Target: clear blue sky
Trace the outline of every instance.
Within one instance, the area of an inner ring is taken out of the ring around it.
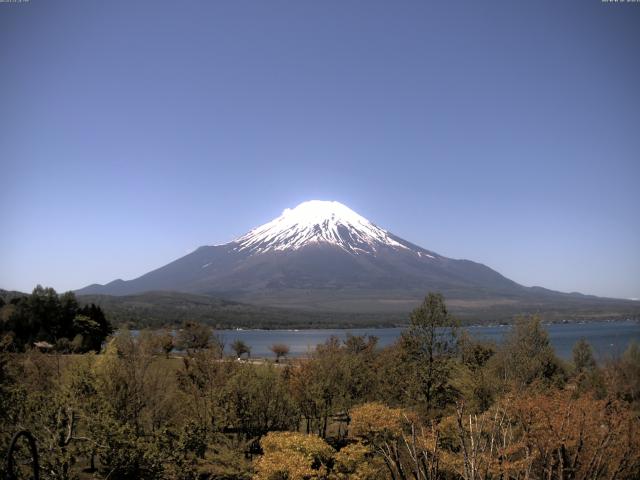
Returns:
[[[226,242],[307,199],[338,200],[401,237],[444,255],[481,261],[522,284],[617,297],[640,297],[640,3],[606,4],[599,0],[459,1],[166,1],[31,0],[20,4],[0,3],[0,288],[30,291],[37,282],[63,291],[119,278],[131,279],[203,245]]]

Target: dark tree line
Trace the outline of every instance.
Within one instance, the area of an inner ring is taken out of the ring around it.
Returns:
[[[64,352],[76,352],[99,351],[105,339],[113,330],[102,309],[94,304],[80,306],[73,292],[68,292],[60,295],[52,288],[45,288],[38,285],[29,296],[15,297],[0,303],[0,335],[5,343],[15,350],[22,351],[37,344],[42,348],[49,348]]]

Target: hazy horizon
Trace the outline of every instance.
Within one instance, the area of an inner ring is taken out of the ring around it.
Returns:
[[[640,298],[640,90],[640,4],[569,1],[425,3],[353,2],[95,2],[31,0],[25,3],[0,3],[0,63],[4,88],[0,89],[0,152],[2,233],[0,237],[0,289],[30,291],[37,283],[63,291],[140,276],[202,246],[226,243],[308,199],[336,200],[398,236],[442,255],[481,262],[520,284],[618,298]]]

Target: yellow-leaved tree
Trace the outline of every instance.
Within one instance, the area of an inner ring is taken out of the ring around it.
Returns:
[[[255,480],[306,480],[327,478],[329,464],[334,454],[334,449],[318,436],[313,434],[305,434],[294,432],[270,432],[261,440],[260,444],[264,453],[255,463],[256,475],[254,476]]]

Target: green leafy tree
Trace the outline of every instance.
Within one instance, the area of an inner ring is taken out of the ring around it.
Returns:
[[[307,359],[301,362],[292,369],[290,377],[290,385],[292,392],[306,425],[306,433],[314,431],[321,437],[326,438],[331,415],[345,409],[347,403],[349,377],[347,373],[349,367],[345,353],[340,341],[337,337],[332,336],[323,344],[317,346],[315,352]]]
[[[236,362],[224,361],[221,350],[215,349],[195,350],[184,356],[181,367],[177,372],[177,384],[183,396],[184,402],[190,413],[191,420],[209,433],[222,429],[227,423],[224,406],[225,398],[225,386],[237,367]]]
[[[487,410],[491,405],[496,395],[494,380],[487,370],[486,366],[496,352],[496,346],[491,343],[472,338],[468,331],[462,331],[459,342],[459,362],[454,378],[454,383],[464,398],[467,409],[475,413]]]
[[[449,314],[441,294],[429,293],[421,305],[411,313],[409,328],[401,335],[401,344],[404,351],[406,364],[413,381],[413,387],[410,396],[417,399],[427,412],[443,408],[453,401],[456,393],[450,381],[450,375],[457,349],[458,326],[454,318]]]
[[[548,334],[542,325],[539,316],[519,318],[507,336],[503,344],[492,360],[492,366],[496,375],[493,379],[505,389],[511,388],[520,389],[534,383],[541,383],[545,385],[555,384],[560,385],[565,381],[565,372],[552,347]]]
[[[195,456],[189,461],[189,449],[179,447],[181,432],[176,426],[181,416],[181,400],[172,376],[166,373],[166,360],[157,354],[157,338],[151,334],[143,334],[136,336],[122,329],[109,343],[104,352],[96,358],[91,373],[95,380],[93,384],[97,399],[92,413],[87,412],[88,428],[95,445],[100,464],[99,470],[102,474],[117,478],[189,478],[189,475],[175,477],[170,473],[176,465],[187,474]]]
[[[224,387],[224,394],[227,418],[244,439],[259,437],[270,431],[286,430],[295,427],[297,420],[295,409],[280,369],[271,364],[262,365],[240,364],[236,369]]]

